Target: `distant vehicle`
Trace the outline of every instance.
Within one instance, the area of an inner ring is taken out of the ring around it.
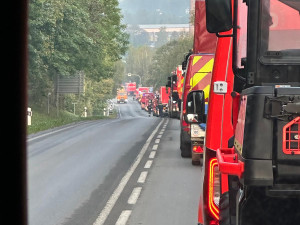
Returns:
[[[168,109],[169,109],[168,113],[170,118],[179,118],[180,114],[180,110],[181,98],[179,93],[178,92],[180,89],[179,85],[181,84],[181,80],[177,78],[181,78],[181,76],[178,76],[178,69],[175,73],[174,71],[172,75],[168,77],[168,81],[166,87],[169,88],[170,88],[170,94],[168,104]]]
[[[153,102],[155,98],[155,97],[154,93],[150,93],[149,91],[149,94],[145,93],[146,94],[145,97],[145,110],[149,112],[150,109],[152,112],[153,106]]]
[[[141,105],[141,109],[144,110],[146,110],[146,104],[148,104],[148,100],[150,95],[153,99],[154,98],[154,94],[149,92],[145,93],[143,93],[141,99],[141,103],[140,101]]]
[[[166,86],[161,86],[157,97],[155,99],[153,105],[153,114],[156,116],[168,116],[168,104],[170,92],[170,88],[166,88]],[[161,106],[161,112],[159,109]]]
[[[134,96],[136,91],[136,82],[131,82],[133,83],[127,83],[126,87],[127,95],[130,96]]]
[[[119,91],[118,89],[117,96],[117,103],[126,103],[128,102],[127,91],[126,93],[125,89],[120,89]]]
[[[136,97],[135,97],[138,102],[141,103],[141,100],[143,93],[148,93],[149,91],[149,87],[139,87],[136,92]]]

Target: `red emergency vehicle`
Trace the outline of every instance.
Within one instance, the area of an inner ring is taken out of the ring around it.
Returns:
[[[205,95],[206,102],[208,102],[211,80],[212,71],[214,62],[214,55],[216,47],[217,39],[216,35],[208,33],[206,29],[205,5],[204,1],[197,0],[195,3],[195,12],[194,35],[194,44],[193,51],[186,55],[183,65],[184,77],[182,97],[180,121],[181,128],[180,131],[180,141],[181,157],[192,157],[192,164],[200,164],[203,153],[203,142],[205,131],[201,128],[199,124],[193,124],[193,128],[198,130],[201,134],[191,138],[191,126],[184,118],[187,114],[186,110],[187,96],[189,92],[197,90],[203,90]],[[191,139],[193,139],[193,147]]]
[[[199,206],[199,224],[242,225],[271,224],[281,224],[290,225],[299,223],[300,215],[298,209],[300,202],[300,143],[299,139],[300,127],[300,77],[299,73],[300,63],[300,53],[299,36],[300,30],[299,1],[271,0],[235,0],[231,1],[221,0],[206,0],[209,15],[207,29],[219,36],[212,81],[213,89],[210,93],[205,151],[205,161],[203,189]],[[223,60],[217,62],[217,57],[223,55]]]
[[[141,108],[142,110],[146,110],[146,108],[145,108],[148,103],[149,96],[151,98],[155,97],[154,96],[154,94],[149,92],[145,92],[144,94],[143,92],[141,99],[140,104],[141,102]]]
[[[204,174],[202,191],[200,194],[200,198],[198,216],[198,223],[207,225],[212,224],[218,224],[219,220],[219,210],[221,191],[221,181],[226,183],[227,176],[221,177],[218,169],[218,165],[216,157],[216,149],[228,147],[228,141],[233,135],[233,128],[231,120],[232,116],[231,112],[232,106],[232,98],[231,94],[233,89],[233,85],[234,77],[232,69],[232,47],[231,49],[232,41],[232,37],[224,37],[222,38],[218,38],[211,83],[212,88],[210,90],[206,126],[206,130],[204,150],[204,162],[203,160]],[[224,88],[220,91],[221,84]],[[227,188],[225,184],[223,191]]]
[[[158,116],[167,116],[168,114],[168,104],[170,92],[170,88],[166,88],[166,86],[161,86],[157,95],[153,102],[153,115]],[[160,113],[160,109],[161,107],[161,111]],[[162,115],[160,114],[161,112],[162,114]]]
[[[137,90],[136,95],[136,99],[140,104],[141,102],[141,100],[143,93],[148,93],[149,91],[149,87],[139,87]]]
[[[182,65],[178,65],[180,66],[177,66],[176,70],[172,72],[172,75],[168,77],[168,81],[166,87],[169,88],[170,88],[170,92],[168,104],[168,113],[170,118],[180,118],[180,109],[181,105],[182,89],[183,82],[182,69]]]
[[[145,111],[149,112],[149,109],[150,107],[152,112],[153,108],[153,102],[155,98],[155,97],[154,93],[150,92],[152,93],[147,93],[143,94],[145,95],[145,105],[144,107]]]
[[[127,95],[131,96],[135,96],[134,95],[136,91],[136,82],[130,82],[132,83],[127,83],[126,87]]]

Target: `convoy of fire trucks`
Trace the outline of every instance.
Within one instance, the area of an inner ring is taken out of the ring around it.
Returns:
[[[203,184],[200,195],[198,211],[198,225],[238,225],[293,224],[300,219],[299,209],[300,203],[300,83],[300,13],[300,0],[195,0],[194,48],[184,57],[183,64],[178,66],[167,79],[167,84],[150,94],[150,89],[137,88],[133,94],[143,110],[148,110],[149,102],[154,116],[166,116],[180,120],[180,153],[183,158],[191,158],[192,164],[203,166]]]

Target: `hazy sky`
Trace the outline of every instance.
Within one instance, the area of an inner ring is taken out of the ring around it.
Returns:
[[[124,16],[124,22],[132,24],[146,24],[153,23],[157,24],[164,23],[188,23],[189,19],[190,0],[119,0],[120,4],[120,8],[122,9]]]

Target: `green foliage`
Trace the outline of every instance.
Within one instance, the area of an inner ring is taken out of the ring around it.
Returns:
[[[128,47],[128,34],[125,32],[126,26],[121,23],[122,17],[121,11],[118,4],[118,0],[93,0],[89,1],[81,0],[31,0],[29,7],[29,35],[28,39],[29,61],[29,77],[28,81],[29,99],[29,105],[37,104],[44,108],[48,93],[52,93],[52,99],[51,104],[55,104],[55,81],[58,76],[71,76],[75,74],[79,71],[83,71],[88,82],[101,85],[107,84],[107,80],[110,80],[109,84],[104,89],[94,88],[94,94],[91,94],[90,86],[86,85],[87,94],[80,99],[78,104],[86,105],[86,102],[91,103],[91,112],[94,106],[92,103],[99,105],[94,98],[99,98],[103,101],[110,97],[114,87],[112,79],[119,77],[115,76],[116,68],[115,64],[120,60],[125,53]],[[64,96],[63,107],[71,111],[70,102],[76,100],[71,96]]]
[[[150,66],[152,62],[152,58],[154,53],[154,49],[150,48],[151,47],[145,46],[135,47],[131,46],[126,57],[126,73],[130,73],[135,74],[141,76],[142,83],[144,86],[144,79],[147,75],[149,71]],[[139,83],[139,77],[137,76],[134,76],[130,77],[126,77],[127,81],[131,80],[133,82]]]
[[[108,119],[116,118],[117,116],[116,112],[115,112],[111,115],[108,117],[101,115],[85,117],[82,117],[78,116],[66,111],[60,111],[59,116],[49,115],[46,114],[40,111],[34,109],[33,111],[32,120],[32,124],[28,126],[27,127],[27,134],[31,134],[61,126],[82,121],[91,120]]]
[[[193,36],[185,36],[175,40],[171,41],[157,49],[153,57],[151,65],[149,69],[148,77],[145,77],[146,81],[146,84],[153,86],[155,88],[165,85],[167,81],[167,77],[169,76],[171,72],[175,70],[177,66],[182,64],[185,54],[192,48],[193,42]]]
[[[169,41],[169,42],[156,49],[146,46],[135,47],[131,46],[125,58],[126,62],[126,69],[125,67],[126,74],[128,73],[137,74],[141,76],[143,86],[151,86],[156,89],[161,86],[165,85],[167,81],[167,77],[169,76],[171,72],[175,70],[177,66],[182,64],[184,57],[193,46],[193,37],[184,35],[177,39]],[[123,81],[129,81],[129,79],[134,82],[139,83],[138,77],[134,76],[129,78],[125,76]]]

